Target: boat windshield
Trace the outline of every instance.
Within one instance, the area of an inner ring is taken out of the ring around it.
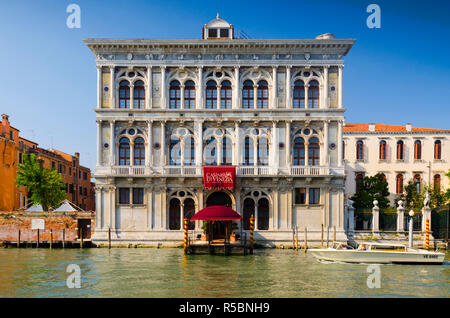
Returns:
[[[406,247],[401,245],[377,245],[373,244],[375,245],[371,245],[371,250],[382,251],[405,251],[406,249]]]

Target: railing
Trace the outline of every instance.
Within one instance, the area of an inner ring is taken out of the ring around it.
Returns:
[[[102,175],[125,176],[145,176],[158,175],[181,176],[202,176],[204,170],[199,166],[168,166],[162,167],[136,166],[109,166],[104,167],[97,167],[95,174]],[[236,176],[272,176],[276,175],[313,176],[318,176],[340,174],[338,171],[334,171],[330,167],[318,166],[293,166],[286,168],[282,168],[270,166],[236,166]]]

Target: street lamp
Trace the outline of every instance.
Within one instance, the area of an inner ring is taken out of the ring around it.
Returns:
[[[413,248],[413,220],[414,212],[412,209],[409,213],[410,218],[409,221],[409,247],[412,248]]]

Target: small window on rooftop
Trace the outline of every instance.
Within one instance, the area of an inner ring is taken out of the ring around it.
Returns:
[[[217,29],[208,29],[208,37],[217,37]]]
[[[227,29],[220,29],[220,37],[223,38],[228,38],[229,36],[229,30]]]

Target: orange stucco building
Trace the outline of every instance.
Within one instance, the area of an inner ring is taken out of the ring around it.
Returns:
[[[24,152],[35,153],[40,161],[43,167],[56,170],[61,174],[62,180],[66,185],[67,199],[84,210],[95,211],[95,196],[93,183],[91,183],[91,176],[90,169],[80,165],[80,154],[71,155],[55,149],[45,149],[38,147],[37,143],[30,141],[19,136],[19,130],[11,126],[8,115],[3,114],[0,129],[0,211],[10,211],[22,209],[26,207],[28,202],[28,193],[25,187],[16,187],[15,180],[18,166],[22,161],[22,155]]]

